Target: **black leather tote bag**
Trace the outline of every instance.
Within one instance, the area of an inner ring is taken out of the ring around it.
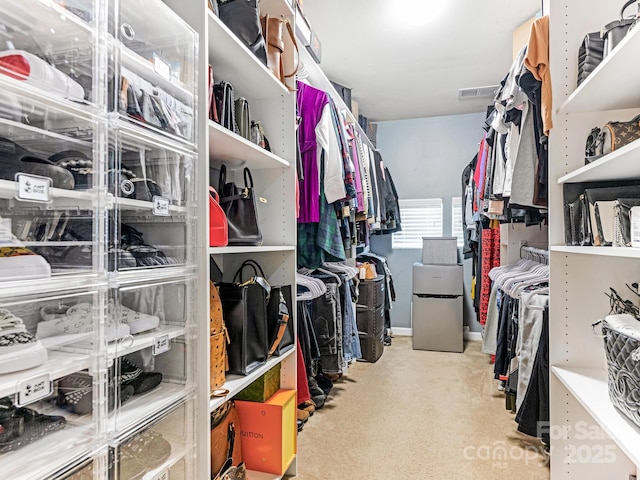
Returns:
[[[249,245],[254,246],[262,244],[262,235],[258,220],[257,203],[257,198],[254,189],[253,179],[250,170],[244,167],[244,187],[239,187],[234,182],[226,183],[226,166],[222,165],[220,170],[219,187],[218,192],[220,196],[220,204],[228,220],[228,245]]]
[[[219,289],[225,323],[229,334],[230,342],[228,346],[229,374],[248,375],[266,362],[268,355],[268,348],[267,306],[270,296],[270,287],[264,276],[261,268],[254,260],[246,260],[235,273],[232,283],[221,283]],[[253,276],[243,282],[243,271],[249,268],[253,270]]]
[[[261,26],[259,6],[258,0],[218,0],[219,17],[248,49],[267,67],[267,57],[266,48]]]

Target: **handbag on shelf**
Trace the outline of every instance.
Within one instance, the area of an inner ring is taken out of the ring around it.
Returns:
[[[592,32],[585,36],[578,52],[578,74],[577,85],[579,86],[595,69],[602,61],[604,57],[604,46],[605,42],[600,32]]]
[[[222,164],[220,172],[219,186],[220,204],[226,216],[228,224],[228,241],[229,245],[262,245],[262,235],[258,220],[257,202],[252,175],[248,168],[244,167],[244,187],[239,187],[234,182],[226,183],[226,166]],[[262,203],[267,201],[261,199]]]
[[[622,122],[614,121],[606,123],[602,128],[593,128],[588,137],[585,148],[585,164],[588,164],[625,146],[639,139],[640,139],[640,114],[631,120],[626,122]]]
[[[607,362],[609,396],[612,403],[616,408],[636,425],[640,428],[640,322],[633,316],[627,313],[619,313],[608,316],[593,325],[594,329],[597,325],[601,325]]]
[[[267,57],[267,65],[275,77],[279,79],[281,83],[291,90],[292,89],[287,83],[288,79],[294,79],[299,66],[299,56],[298,47],[290,21],[283,16],[277,17],[272,17],[268,14],[261,17],[262,30],[266,45]],[[296,52],[294,57],[295,65],[290,68],[286,67],[287,59],[285,53],[285,44],[283,34],[285,25],[290,38]]]
[[[295,340],[294,335],[293,322],[290,313],[294,305],[292,301],[291,285],[271,287],[269,302],[267,308],[269,348],[269,355],[279,356],[294,347]]]
[[[218,288],[214,283],[210,281],[210,389],[214,396],[218,396],[216,390],[222,388],[226,381],[226,372],[228,369],[227,344],[229,339],[223,316],[222,303],[220,299]]]
[[[217,0],[208,0],[208,8],[217,16],[219,16],[219,11],[218,4]]]
[[[250,109],[249,104],[246,98],[240,97],[234,101],[235,116],[236,122],[238,129],[237,133],[244,138],[251,141],[251,128]]]
[[[217,0],[220,19],[253,54],[265,65],[267,65],[267,56],[260,19],[259,0]]]
[[[604,41],[604,57],[606,58],[624,38],[635,23],[638,16],[638,14],[632,17],[625,17],[625,10],[632,5],[637,3],[637,0],[629,0],[621,7],[619,18],[605,25],[602,31],[602,37]],[[638,11],[640,14],[640,3],[638,6]]]
[[[267,151],[271,152],[270,144],[264,132],[261,122],[251,120],[251,141],[262,148],[266,149]]]
[[[219,122],[221,126],[235,133],[238,133],[238,128],[235,116],[235,105],[234,92],[232,84],[226,81],[223,81],[219,84],[214,85],[214,95]]]
[[[226,216],[219,203],[219,196],[216,190],[210,186],[209,189],[210,194],[209,199],[209,219],[210,239],[209,246],[214,247],[228,246],[228,224]]]
[[[212,412],[210,417],[211,427],[210,435],[211,439],[211,464],[212,478],[216,479],[223,479],[222,475],[232,466],[238,466],[242,464],[242,455],[241,442],[239,437],[240,425],[239,417],[234,402],[231,400],[224,403]]]
[[[221,283],[219,292],[222,303],[224,317],[230,341],[228,348],[229,374],[248,375],[267,361],[269,347],[268,342],[267,309],[271,289],[259,264],[252,260],[246,260],[235,273],[232,283]],[[243,279],[244,269],[253,269],[253,276],[247,280]]]
[[[615,201],[614,210],[614,237],[613,246],[622,247],[632,247],[632,239],[631,230],[632,220],[634,212],[632,209],[635,207],[640,207],[640,198],[620,198]]]
[[[214,94],[214,85],[215,85],[213,73],[213,68],[210,64],[208,67],[208,116],[209,120],[212,120],[217,123],[220,123],[218,116],[218,111],[216,102],[216,98]]]

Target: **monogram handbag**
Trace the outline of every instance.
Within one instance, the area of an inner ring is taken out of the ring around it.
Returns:
[[[210,186],[209,189],[210,193],[209,200],[209,215],[210,243],[210,247],[219,247],[228,245],[228,224],[226,216],[219,203],[219,196],[216,190]]]
[[[222,306],[217,286],[212,282],[210,282],[210,391],[217,395],[216,390],[222,387],[226,381],[226,372],[228,368],[227,350],[228,336],[227,330],[224,322]]]
[[[259,264],[252,260],[246,260],[235,273],[232,283],[221,283],[219,292],[222,304],[223,315],[229,336],[230,342],[228,346],[229,374],[248,375],[267,361],[269,347],[268,340],[267,307],[271,289]],[[253,269],[253,275],[248,280],[244,280],[244,269]]]
[[[220,19],[253,54],[265,65],[267,65],[267,56],[260,19],[259,4],[259,0],[217,0]]]
[[[211,429],[210,433],[211,441],[211,466],[212,476],[215,480],[222,479],[222,475],[234,465],[238,466],[242,464],[242,455],[241,442],[239,437],[240,425],[239,417],[234,402],[231,400],[226,402],[216,409],[211,414]]]
[[[640,139],[640,114],[627,122],[609,122],[601,128],[593,128],[589,135],[585,147],[585,164],[588,164],[631,143],[636,140]]]
[[[226,216],[228,224],[228,239],[229,245],[262,245],[262,235],[258,220],[257,202],[252,175],[248,168],[244,167],[244,187],[237,186],[234,182],[226,183],[226,165],[221,165],[219,184],[220,204]],[[267,202],[261,198],[261,202]]]

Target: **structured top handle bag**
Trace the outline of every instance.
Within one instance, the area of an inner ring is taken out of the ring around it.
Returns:
[[[244,187],[240,187],[233,183],[226,183],[226,166],[222,164],[220,172],[219,187],[219,192],[221,196],[220,203],[222,208],[226,215],[228,223],[228,239],[229,245],[262,245],[262,235],[258,220],[257,202],[252,175],[248,168],[244,168]]]

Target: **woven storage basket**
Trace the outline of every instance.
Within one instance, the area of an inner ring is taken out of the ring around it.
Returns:
[[[608,315],[602,324],[608,368],[608,381],[609,393],[612,404],[636,424],[640,427],[640,322],[630,315],[626,314]]]

